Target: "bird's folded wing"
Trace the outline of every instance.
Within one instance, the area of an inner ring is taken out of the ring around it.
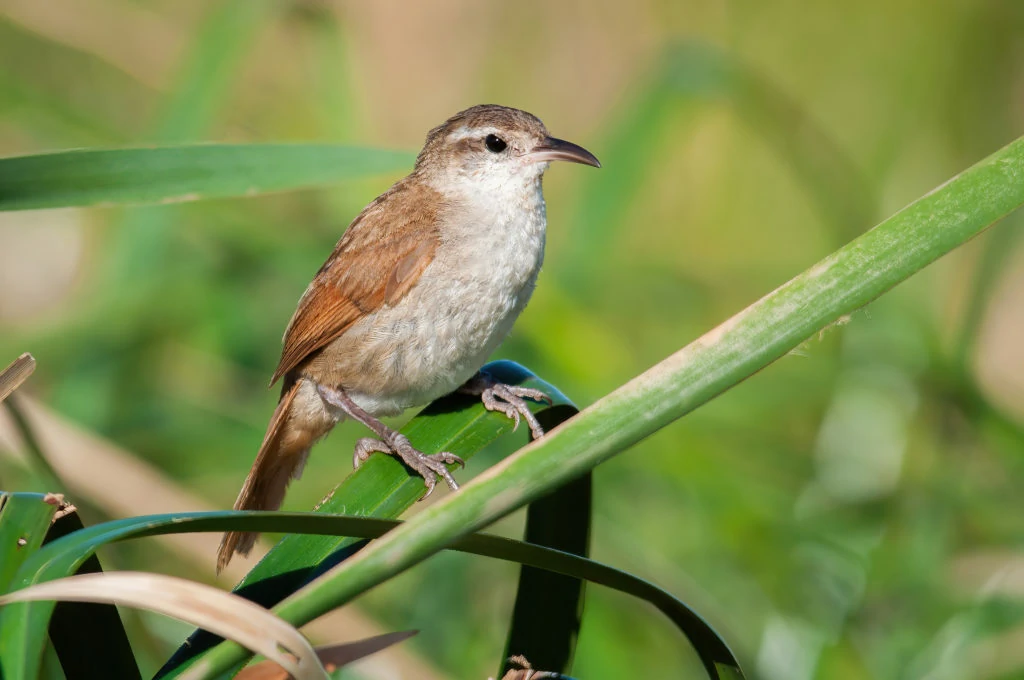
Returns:
[[[282,356],[271,385],[312,354],[335,340],[361,318],[385,305],[393,305],[403,298],[432,260],[439,240],[438,218],[443,198],[434,190],[409,178],[397,184],[373,202],[354,220],[305,292],[285,332]]]

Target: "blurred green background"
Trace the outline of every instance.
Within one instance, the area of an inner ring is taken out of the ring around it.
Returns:
[[[728,317],[886,216],[1022,133],[1024,118],[1024,4],[1010,0],[867,0],[857,3],[770,2],[442,2],[0,0],[0,156],[59,149],[199,142],[325,141],[417,150],[426,131],[465,106],[494,101],[540,115],[553,134],[583,144],[603,160],[602,171],[556,166],[546,177],[550,244],[538,291],[498,356],[520,361],[585,406]],[[697,607],[729,640],[752,676],[770,680],[1024,678],[1024,257],[1015,216],[742,385],[597,470],[593,556],[650,579]],[[229,507],[254,456],[277,395],[264,387],[278,359],[281,333],[304,288],[350,220],[398,176],[291,194],[143,208],[0,213],[0,365],[29,350],[40,366],[24,392],[67,419],[155,466],[157,486],[188,490],[214,507]],[[387,664],[363,665],[351,677],[487,677],[501,653],[515,586],[514,566],[442,554],[359,602],[382,629],[420,628],[405,650],[425,663],[421,675],[401,675]],[[688,646],[656,611],[595,587],[590,589],[574,674],[580,678],[697,678],[701,673]],[[344,423],[316,452],[285,506],[307,510],[348,473],[358,426]],[[114,501],[126,471],[81,460],[80,469],[59,467],[89,523],[127,513]],[[105,564],[213,579],[213,553],[205,564],[141,541],[109,551]],[[134,636],[154,669],[188,630],[166,621],[129,614]],[[22,461],[0,455],[0,487],[37,490],[42,482]],[[164,511],[157,488],[134,490],[153,502],[134,513]],[[515,438],[484,457],[487,464],[523,442]],[[514,516],[495,529],[516,536],[522,520]]]

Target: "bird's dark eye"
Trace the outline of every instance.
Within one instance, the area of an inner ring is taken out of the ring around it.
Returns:
[[[488,134],[485,139],[485,145],[488,150],[494,153],[499,153],[506,149],[507,143],[499,137],[493,134]]]

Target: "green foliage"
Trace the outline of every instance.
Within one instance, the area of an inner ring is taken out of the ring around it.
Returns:
[[[275,605],[357,548],[355,535],[309,535],[294,533],[282,538],[266,557],[250,571],[235,590],[250,599],[268,607]],[[402,429],[403,434],[423,450],[452,452],[468,462],[487,445],[513,429],[512,421],[502,415],[486,411],[476,399],[461,395],[451,395],[427,407]],[[391,457],[375,456],[365,462],[330,493],[316,508],[320,513],[396,519],[412,507],[424,494],[423,480],[408,474],[403,465]],[[552,428],[576,413],[576,408],[559,390],[512,362],[502,361],[487,364],[486,371],[500,382],[540,389],[552,399],[552,404],[534,404],[533,408],[541,423]],[[569,653],[557,660],[557,667],[567,669],[577,622],[530,621],[519,621],[519,626],[529,626],[545,632],[538,642],[512,651],[532,659],[540,658],[532,647],[560,642],[568,646]],[[197,630],[164,668],[172,668],[217,642],[209,635]],[[567,528],[583,535],[575,541],[579,554],[586,555],[590,511],[588,503],[582,509],[585,520]],[[561,585],[574,604],[581,596],[579,581]],[[557,548],[564,546],[538,540],[533,542]],[[520,595],[529,595],[529,587],[520,586]],[[562,516],[554,516],[549,521],[562,522]],[[562,502],[580,502],[570,496]],[[515,618],[511,627],[513,635],[517,627]],[[533,594],[551,598],[548,592]]]
[[[295,621],[352,598],[387,629],[422,629],[403,649],[454,677],[486,677],[498,662],[516,587],[512,568],[441,553],[367,593],[368,585],[596,464],[593,537],[599,559],[659,584],[705,614],[757,677],[795,679],[1016,677],[1013,640],[1021,624],[1020,599],[997,577],[1013,567],[1024,533],[1019,520],[1024,431],[1014,385],[1021,222],[1015,217],[858,313],[848,314],[1020,203],[1020,142],[921,200],[722,328],[621,392],[615,389],[919,195],[1019,135],[1017,49],[1024,13],[1013,2],[732,6],[726,14],[667,2],[579,11],[545,7],[545,18],[508,4],[465,23],[444,12],[391,14],[376,5],[336,11],[326,5],[228,0],[200,10],[101,1],[84,14],[0,10],[0,101],[0,201],[4,209],[157,201],[195,193],[208,199],[345,182],[343,186],[284,195],[107,210],[3,213],[0,250],[17,253],[23,306],[0,279],[0,365],[29,349],[41,362],[26,390],[82,425],[135,452],[175,483],[228,508],[261,437],[274,400],[263,388],[294,301],[351,218],[389,182],[377,175],[407,168],[412,154],[323,145],[327,141],[414,149],[427,128],[464,103],[487,100],[523,105],[542,116],[554,132],[594,149],[606,167],[579,177],[553,169],[545,180],[550,220],[547,261],[537,294],[500,354],[521,361],[592,409],[547,441],[533,445],[461,494],[419,511],[401,528],[280,606]],[[576,677],[700,677],[700,662],[648,608],[592,587],[572,668]],[[105,497],[76,493],[76,472],[45,470],[46,438],[39,431],[31,467],[0,456],[1,488],[64,490],[95,527],[116,512]],[[350,471],[351,441],[364,433],[349,423],[317,447],[305,478],[290,490],[288,508],[308,509]],[[144,540],[105,548],[105,567],[172,571],[211,579],[213,556],[201,568]],[[494,432],[459,479],[464,482],[525,442],[524,433],[496,435],[507,423],[474,408],[442,414]],[[144,675],[161,666],[188,631],[125,618]],[[308,566],[351,539],[288,535],[255,574],[292,561]],[[391,483],[368,473],[400,473],[392,461],[374,459],[342,488]],[[387,504],[396,513],[419,488],[409,479]],[[242,655],[226,645],[207,657],[227,667]],[[492,530],[518,536],[520,517],[514,514]],[[706,404],[711,398],[781,355],[784,359]],[[798,344],[841,316],[832,331]]]
[[[27,557],[41,546],[54,514],[57,509],[55,504],[45,502],[43,494],[16,494],[2,493],[0,497],[0,544],[4,556],[0,563],[0,582],[5,592],[8,591],[16,573]]]
[[[447,546],[566,483],[749,376],[839,318],[849,314],[1024,203],[1024,137],[938,188],[652,369],[477,478],[471,484],[383,536],[287,597],[276,609],[285,620],[301,625],[373,588]],[[356,512],[394,516],[410,506],[420,493],[418,480],[407,478],[398,463],[379,457],[356,473],[329,501],[330,509],[350,507]],[[502,431],[492,417],[485,417],[482,407],[456,409],[444,403],[420,416],[405,432],[430,450],[449,450],[469,455]],[[0,642],[0,661],[12,677],[31,677],[41,651],[48,610],[36,605],[37,621],[17,621],[20,608],[31,611],[33,604],[8,606]],[[250,577],[250,583],[317,567],[349,542],[313,542],[302,538],[299,547],[285,546]],[[8,539],[35,551],[53,510],[30,516],[18,509],[44,506],[41,496],[28,505],[16,496],[1,509],[12,518],[0,524]],[[245,657],[242,649],[226,641],[196,661],[206,674],[222,672]],[[515,366],[492,366],[499,379],[540,386],[557,399],[552,409],[572,407],[551,385],[528,383],[529,374]],[[176,527],[185,518],[129,523],[121,532],[135,533]],[[67,576],[96,550],[89,542],[71,553]],[[26,564],[27,576],[7,580],[23,586],[38,580],[39,574]],[[721,659],[705,658],[707,647],[697,646],[713,678]],[[20,636],[34,636],[34,643],[10,642]],[[725,646],[726,665],[738,667]],[[11,557],[8,572],[20,565]]]
[[[25,553],[31,558],[21,564],[12,584],[18,589],[75,574],[98,549],[114,541],[166,534],[205,531],[275,531],[369,538],[378,538],[399,526],[399,522],[334,514],[237,512],[216,513],[180,513],[164,516],[139,517],[111,522],[78,531],[39,550],[37,545]],[[738,664],[725,643],[695,612],[667,592],[629,574],[586,559],[540,546],[478,533],[453,542],[450,549],[519,563],[594,582],[648,601],[668,616],[697,647],[714,679],[717,667],[739,673]],[[24,602],[7,605],[0,617],[0,660],[6,673],[13,677],[32,677],[37,674],[52,604]],[[6,497],[41,504],[41,498],[14,494]],[[0,530],[19,526],[13,516]],[[168,670],[173,673],[183,669],[171,665]]]

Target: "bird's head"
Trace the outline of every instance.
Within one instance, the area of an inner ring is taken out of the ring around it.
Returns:
[[[550,136],[541,120],[526,111],[497,105],[478,105],[462,111],[428,133],[426,142],[416,161],[416,172],[430,175],[447,186],[469,183],[478,186],[500,187],[511,189],[536,184],[551,161],[562,160],[600,167],[598,159],[587,150],[575,144]]]

